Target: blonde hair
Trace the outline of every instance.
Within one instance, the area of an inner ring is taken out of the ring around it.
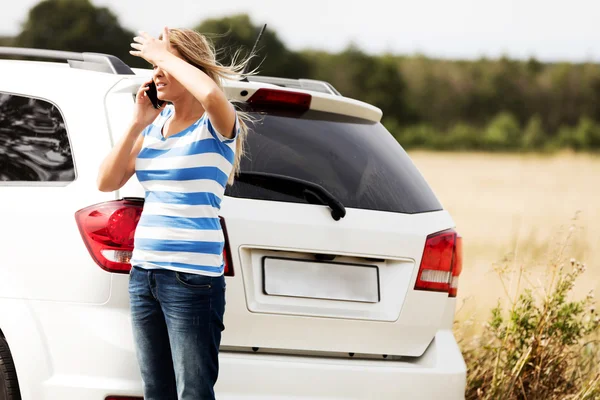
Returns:
[[[173,28],[175,29],[169,29],[169,42],[172,47],[177,50],[183,59],[206,74],[223,90],[222,80],[240,79],[244,76],[254,74],[255,71],[244,73],[244,70],[253,57],[251,53],[243,61],[237,62],[241,53],[241,49],[236,52],[233,56],[231,65],[227,66],[220,64],[216,58],[216,52],[212,42],[208,40],[205,36],[194,30],[190,29]],[[249,131],[248,124],[254,120],[246,113],[238,110],[237,112],[240,131],[237,135],[235,157],[232,172],[228,179],[228,185],[233,184],[235,175],[239,174],[241,158],[244,156],[245,141]]]

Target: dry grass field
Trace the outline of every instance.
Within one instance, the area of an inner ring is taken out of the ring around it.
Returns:
[[[414,161],[453,218],[464,242],[464,267],[459,286],[459,300],[455,331],[468,368],[466,400],[507,399],[589,400],[600,398],[600,319],[596,310],[595,299],[587,295],[591,290],[600,293],[600,157],[580,154],[538,155],[410,152]],[[584,266],[571,259],[580,260]]]
[[[456,153],[410,152],[412,159],[434,190],[446,209],[452,214],[459,232],[464,238],[464,267],[459,287],[459,319],[475,316],[479,319],[488,319],[490,308],[494,306],[499,298],[504,298],[504,290],[493,267],[507,259],[517,267],[522,266],[532,274],[530,280],[543,280],[549,255],[564,242],[564,233],[574,224],[572,245],[566,252],[567,258],[574,257],[587,264],[587,271],[578,282],[574,293],[584,296],[593,288],[600,295],[600,156],[574,154],[542,155]]]

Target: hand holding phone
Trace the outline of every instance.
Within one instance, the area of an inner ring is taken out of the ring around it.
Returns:
[[[135,103],[134,112],[132,118],[134,123],[145,127],[154,121],[160,113],[162,109],[160,105],[166,102],[159,102],[155,95],[153,96],[155,100],[154,103],[152,100],[148,101],[148,100],[153,98],[147,94],[150,89],[151,81],[145,81],[139,88],[134,99]]]
[[[165,102],[166,101],[160,100],[158,99],[157,94],[157,90],[156,86],[154,82],[151,82],[148,86],[147,84],[148,89],[146,92],[146,94],[150,100],[155,109],[161,109]]]

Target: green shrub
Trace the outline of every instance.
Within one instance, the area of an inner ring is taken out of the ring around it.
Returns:
[[[405,148],[435,148],[440,136],[438,132],[432,126],[425,124],[421,124],[417,125],[413,125],[399,129],[397,134],[395,136],[399,143]]]
[[[563,248],[559,250],[548,268],[547,281],[543,286],[521,286],[524,281],[530,283],[522,266],[516,271],[507,264],[498,270],[501,281],[506,289],[510,273],[518,282],[515,297],[507,291],[510,306],[506,308],[499,303],[491,312],[491,316],[481,335],[461,344],[468,367],[468,379],[466,399],[540,399],[557,400],[562,399],[600,399],[599,348],[593,339],[598,332],[599,320],[595,313],[592,293],[582,300],[572,300],[571,295],[576,281],[585,271],[585,265],[573,260],[565,262],[563,255],[567,247],[568,237]]]
[[[596,149],[600,149],[600,126],[596,124],[593,120],[587,117],[581,117],[577,126],[574,134],[578,144],[580,145],[580,150]]]
[[[506,112],[502,112],[495,117],[488,125],[483,136],[483,144],[486,150],[497,150],[514,149],[519,147],[521,138],[521,130],[518,122],[512,114]]]
[[[523,148],[527,150],[541,149],[546,143],[548,139],[542,125],[542,118],[538,115],[533,115],[529,120],[523,132],[522,143]]]
[[[482,144],[482,135],[481,130],[465,123],[457,123],[450,129],[448,133],[440,142],[444,149],[459,150],[472,150],[481,148]]]

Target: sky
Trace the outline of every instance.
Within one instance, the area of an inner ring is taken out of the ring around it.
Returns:
[[[525,59],[533,56],[543,61],[600,61],[600,0],[461,0],[256,0],[252,1],[230,0],[91,0],[96,6],[108,6],[118,17],[121,24],[132,30],[145,30],[157,36],[163,26],[178,27],[193,27],[206,18],[220,17],[238,13],[248,13],[256,25],[267,23],[269,28],[274,29],[286,45],[293,50],[310,48],[337,52],[353,43],[367,53],[422,54],[433,57],[471,59],[482,57],[495,58],[505,55],[514,58]],[[0,18],[0,35],[14,35],[18,33],[28,11],[39,0],[0,0],[2,11]]]

